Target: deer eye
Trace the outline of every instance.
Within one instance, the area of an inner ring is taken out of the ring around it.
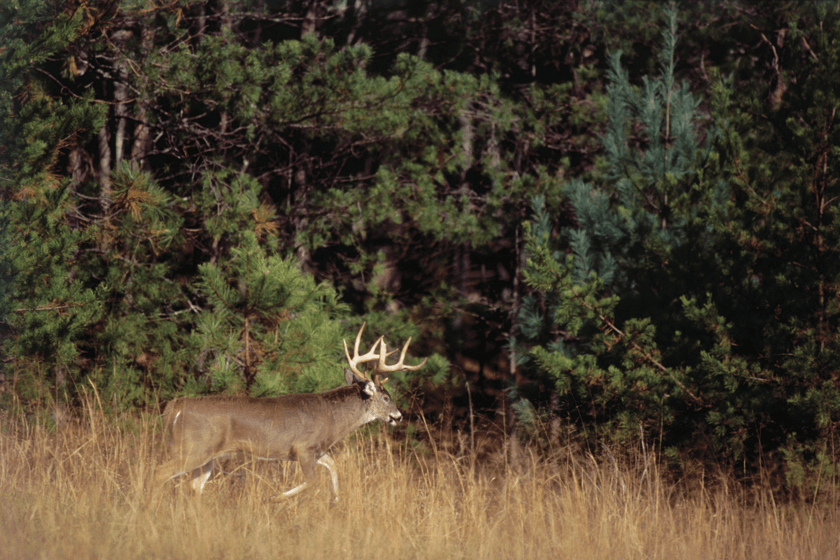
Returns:
[[[390,402],[390,400],[389,396],[385,395],[384,396],[384,401],[386,402]]]

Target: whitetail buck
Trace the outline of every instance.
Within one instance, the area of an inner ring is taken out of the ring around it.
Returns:
[[[358,355],[364,323],[356,336],[353,358],[349,353],[345,340],[344,347],[350,370],[345,369],[346,386],[320,393],[289,395],[271,398],[216,396],[176,399],[168,403],[163,414],[166,429],[170,432],[168,445],[171,458],[157,468],[155,475],[158,486],[184,473],[192,476],[192,486],[200,494],[211,473],[216,460],[245,453],[259,459],[298,461],[305,479],[303,483],[280,495],[286,497],[299,493],[312,478],[317,463],[330,471],[334,499],[338,498],[338,485],[335,464],[327,453],[331,446],[362,425],[377,420],[394,425],[401,420],[402,415],[382,385],[387,379],[379,379],[383,373],[404,370],[417,370],[425,364],[426,358],[417,366],[403,365],[411,337],[402,349],[398,363],[387,366],[386,358],[397,351],[388,352],[383,336],[377,340],[369,352]],[[377,362],[369,377],[359,369],[359,364]]]

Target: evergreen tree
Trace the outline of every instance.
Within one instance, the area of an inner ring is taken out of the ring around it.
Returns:
[[[86,233],[64,219],[73,210],[67,181],[63,180],[57,167],[60,151],[67,138],[88,127],[94,128],[101,119],[102,111],[89,103],[90,95],[76,99],[60,99],[53,95],[53,84],[36,71],[38,67],[52,63],[51,57],[65,48],[76,36],[83,23],[83,14],[78,10],[68,13],[36,0],[5,4],[0,10],[0,41],[4,46],[0,61],[0,136],[2,144],[2,187],[6,201],[2,217],[6,240],[3,269],[15,275],[8,294],[15,303],[4,319],[12,332],[3,342],[12,355],[27,356],[27,360],[14,363],[7,375],[24,396],[62,397],[72,379],[73,369],[81,358],[85,329],[102,316],[102,307],[95,290],[79,281],[72,270],[82,253],[81,247],[88,239]],[[17,384],[19,376],[31,382]]]
[[[191,384],[187,393],[247,391],[254,396],[270,396],[290,392],[308,392],[336,386],[343,378],[339,375],[343,361],[340,341],[346,329],[336,320],[348,311],[345,305],[339,303],[336,292],[325,283],[316,284],[312,277],[301,272],[292,259],[266,255],[253,232],[244,232],[240,245],[232,250],[224,265],[206,263],[200,266],[200,289],[211,306],[199,315],[197,323],[201,352],[199,368],[207,372],[210,387]]]
[[[835,187],[836,129],[833,116],[838,88],[838,10],[824,8],[812,26],[790,25],[789,47],[777,53],[785,94],[764,96],[734,88],[721,78],[711,99],[715,126],[709,133],[710,148],[699,149],[690,132],[695,100],[644,79],[636,101],[616,65],[611,75],[607,176],[615,188],[604,192],[577,182],[568,189],[578,224],[556,235],[542,200],[535,200],[534,220],[527,225],[529,260],[526,279],[539,293],[523,311],[522,333],[542,342],[531,351],[537,371],[550,376],[560,397],[560,414],[584,428],[584,436],[629,439],[640,433],[661,443],[667,456],[677,460],[692,457],[752,472],[761,464],[783,467],[789,485],[817,484],[834,473],[834,448],[839,400],[836,386],[837,333]],[[632,136],[622,135],[622,109],[639,117],[645,150],[633,151]],[[670,105],[673,138],[668,141],[667,126]],[[667,68],[660,84],[668,84]]]
[[[673,303],[658,297],[659,282],[648,271],[657,270],[684,241],[686,225],[698,210],[692,193],[698,179],[695,169],[703,154],[697,144],[694,125],[698,102],[685,85],[678,85],[674,77],[677,15],[673,8],[667,12],[660,57],[661,75],[654,79],[643,77],[640,88],[633,87],[620,63],[621,52],[611,55],[607,135],[604,139],[607,156],[604,188],[574,180],[568,183],[564,192],[574,212],[575,225],[561,229],[555,240],[543,197],[533,199],[533,221],[525,224],[528,260],[524,280],[537,292],[525,300],[520,316],[521,341],[530,341],[535,375],[547,375],[559,397],[552,412],[580,425],[590,437],[606,437],[620,441],[636,439],[641,431],[657,438],[674,422],[674,406],[698,404],[701,400],[687,384],[684,371],[667,364],[662,355],[656,323]]]
[[[766,95],[746,95],[720,81],[713,99],[716,122],[720,123],[720,173],[727,179],[728,203],[711,210],[705,219],[714,231],[712,241],[696,252],[709,275],[701,275],[705,291],[684,302],[687,311],[716,343],[705,352],[698,373],[727,392],[726,405],[710,412],[708,419],[718,433],[741,441],[747,455],[778,452],[790,484],[797,485],[819,481],[836,474],[834,446],[840,414],[840,394],[837,389],[839,312],[837,287],[840,278],[837,169],[840,140],[835,114],[838,103],[840,60],[840,11],[824,6],[814,10],[813,23],[801,26],[791,21],[785,46],[776,51],[779,83],[771,84]]]
[[[9,234],[13,246],[7,256],[15,270],[15,313],[7,318],[14,335],[6,341],[17,386],[25,396],[43,397],[51,393],[70,399],[91,377],[108,401],[123,406],[152,403],[205,373],[194,367],[203,342],[187,335],[207,304],[220,309],[194,281],[242,251],[255,252],[241,247],[244,232],[252,232],[271,254],[295,252],[299,266],[309,267],[311,249],[338,235],[347,215],[347,195],[364,194],[363,216],[376,224],[398,220],[398,199],[386,200],[380,190],[373,205],[366,190],[330,188],[346,181],[365,183],[352,159],[411,132],[435,129],[435,123],[411,106],[434,72],[409,57],[395,79],[368,76],[363,69],[371,50],[363,45],[337,51],[330,40],[319,41],[313,36],[250,47],[235,34],[237,18],[225,4],[189,9],[208,10],[219,25],[199,28],[195,41],[179,41],[199,21],[179,11],[138,11],[130,4],[109,12],[91,12],[88,5],[45,21],[36,3],[24,3],[24,8],[6,7],[3,31],[11,45],[4,53],[4,108],[10,117],[2,120],[4,154],[12,156],[6,166]],[[248,366],[242,382],[256,392],[277,391],[281,387]],[[284,387],[323,385],[304,367],[302,382],[285,375]],[[130,103],[126,89],[137,91],[135,107]],[[303,279],[296,280],[293,289],[308,290]],[[335,177],[341,168],[352,168],[349,175]],[[154,48],[171,42],[173,49]]]

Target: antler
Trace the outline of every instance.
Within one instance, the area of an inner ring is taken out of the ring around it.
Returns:
[[[391,365],[385,363],[386,358],[396,353],[396,349],[388,353],[383,335],[374,343],[370,351],[359,357],[359,349],[362,333],[365,327],[364,322],[357,335],[354,346],[354,354],[351,359],[346,341],[344,340],[344,348],[350,369],[357,375],[366,379],[370,379],[378,386],[387,381],[387,378],[380,381],[379,378],[382,373],[404,370],[414,371],[423,366],[427,360],[425,357],[420,364],[414,366],[404,365],[404,360],[411,340],[411,336],[403,347],[400,356],[398,363]],[[358,364],[369,362],[377,360],[379,361],[369,377],[359,370]],[[381,351],[378,355],[375,352],[377,345],[381,345]]]
[[[373,345],[370,351],[359,357],[359,349],[362,333],[365,327],[366,323],[363,323],[356,337],[354,347],[354,355],[351,359],[346,341],[347,340],[343,340],[345,353],[350,369],[357,375],[365,379],[371,379],[358,369],[358,364],[374,361],[379,359],[380,357],[375,351],[376,347],[382,342],[384,337],[380,337]]]
[[[424,358],[420,364],[414,366],[404,365],[404,360],[406,356],[407,350],[411,341],[410,336],[402,349],[398,363],[391,365],[385,364],[385,359],[396,352],[396,350],[388,352],[384,338],[380,338],[381,352],[375,371],[378,374],[391,371],[399,371],[403,370],[414,371],[422,367],[426,362],[428,358]],[[386,377],[381,383],[387,381]]]

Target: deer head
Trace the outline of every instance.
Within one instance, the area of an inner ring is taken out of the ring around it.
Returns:
[[[383,336],[376,340],[370,351],[363,355],[359,356],[359,347],[365,326],[364,322],[356,336],[352,358],[349,352],[346,340],[343,341],[345,353],[350,370],[345,370],[345,379],[348,385],[354,383],[362,385],[362,392],[374,400],[370,405],[370,411],[374,418],[394,425],[401,420],[402,415],[392,402],[390,395],[384,387],[387,378],[381,378],[383,373],[404,370],[414,371],[425,365],[426,359],[416,366],[405,365],[404,361],[411,338],[407,341],[402,350],[399,361],[389,366],[385,359],[397,351],[388,352]],[[358,368],[360,364],[376,361],[376,364],[369,377]],[[380,350],[377,355],[377,345]]]

